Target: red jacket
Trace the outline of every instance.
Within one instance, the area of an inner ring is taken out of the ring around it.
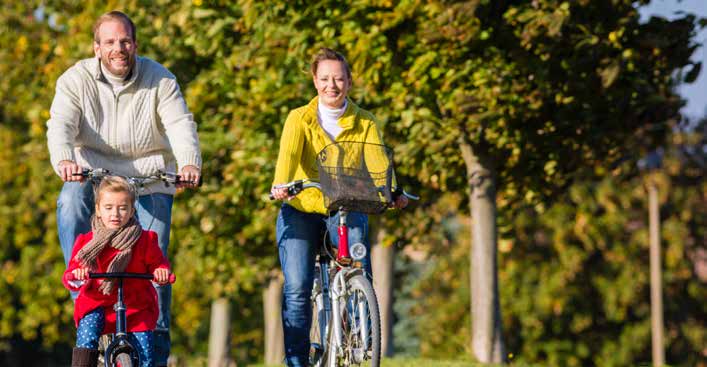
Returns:
[[[116,314],[113,307],[117,300],[117,281],[110,295],[105,295],[97,289],[103,279],[88,279],[81,287],[76,287],[67,280],[72,270],[79,268],[79,264],[75,257],[78,251],[92,239],[94,235],[90,232],[78,236],[75,242],[70,263],[64,274],[62,281],[66,288],[73,291],[80,291],[79,295],[75,302],[74,319],[77,327],[80,320],[88,313],[102,306],[106,317],[103,333],[115,333]],[[143,279],[123,279],[124,301],[126,306],[127,332],[133,332],[147,331],[155,328],[159,312],[156,292],[151,282]],[[158,268],[169,268],[169,264],[158,245],[156,232],[143,230],[142,234],[133,248],[130,262],[124,271],[138,273],[152,273]],[[98,256],[96,272],[105,272],[110,262],[118,251],[108,245]]]

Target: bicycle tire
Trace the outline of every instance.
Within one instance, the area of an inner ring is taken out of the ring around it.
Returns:
[[[115,357],[114,361],[114,365],[117,367],[133,367],[132,359],[130,355],[126,353],[120,353]]]
[[[338,326],[329,327],[329,342],[327,350],[329,365],[344,366],[357,366],[368,362],[367,366],[374,367],[379,367],[381,355],[381,340],[380,317],[376,295],[370,281],[362,274],[358,272],[347,277],[347,291],[343,300],[339,298],[341,317],[341,324],[343,344],[340,354],[332,348],[334,336],[333,328]],[[368,339],[368,347],[364,348],[364,337]],[[361,334],[368,328],[365,337]]]
[[[310,343],[309,366],[316,367],[320,367],[323,360],[324,345],[324,341],[326,337],[325,325],[322,325],[320,322],[323,318],[325,310],[323,303],[323,296],[320,282],[319,267],[317,267],[315,271],[315,276],[314,285],[312,291],[311,301],[312,309],[312,321],[310,329]]]

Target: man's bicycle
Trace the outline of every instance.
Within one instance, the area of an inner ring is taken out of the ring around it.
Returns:
[[[338,248],[334,248],[331,242],[325,240],[320,244],[315,267],[315,276],[312,291],[312,325],[310,331],[310,366],[349,366],[360,365],[368,360],[371,367],[378,367],[380,363],[381,347],[380,313],[375,292],[369,277],[362,268],[362,260],[367,256],[367,248],[363,243],[348,244],[347,214],[352,211],[370,214],[379,214],[389,208],[398,194],[414,200],[420,199],[403,191],[392,189],[393,174],[392,163],[392,151],[384,145],[355,142],[337,142],[327,146],[318,155],[319,182],[299,180],[275,187],[286,188],[289,196],[295,196],[303,190],[309,188],[319,189],[324,194],[325,204],[330,211],[338,211],[339,223],[337,228]]]
[[[108,342],[102,350],[102,362],[98,362],[106,367],[129,367],[140,366],[140,359],[135,347],[128,338],[126,313],[127,308],[124,302],[124,298],[123,279],[137,279],[154,280],[154,274],[145,273],[111,272],[113,273],[89,273],[89,279],[102,279],[109,278],[118,280],[117,295],[117,300],[114,305],[114,309],[116,313],[116,330],[114,334],[107,334]],[[169,282],[174,284],[176,277],[172,272],[169,277]],[[67,280],[72,281],[77,281],[72,273]]]

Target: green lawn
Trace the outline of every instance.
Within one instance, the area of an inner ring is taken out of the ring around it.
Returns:
[[[383,359],[381,366],[384,367],[492,367],[492,365],[485,365],[471,362],[471,359],[447,360],[436,360],[416,358],[394,358],[390,359]],[[281,367],[284,365],[264,365],[250,365],[250,367]],[[527,367],[524,365],[510,364],[505,367],[511,366],[518,367]]]

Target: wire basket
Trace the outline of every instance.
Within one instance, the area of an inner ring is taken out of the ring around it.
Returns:
[[[329,211],[342,210],[353,211],[371,214],[377,214],[383,212],[388,206],[391,201],[391,189],[393,173],[393,153],[391,149],[384,145],[360,142],[343,141],[330,144],[326,146],[318,153],[317,162],[320,183],[324,198],[325,205]]]

